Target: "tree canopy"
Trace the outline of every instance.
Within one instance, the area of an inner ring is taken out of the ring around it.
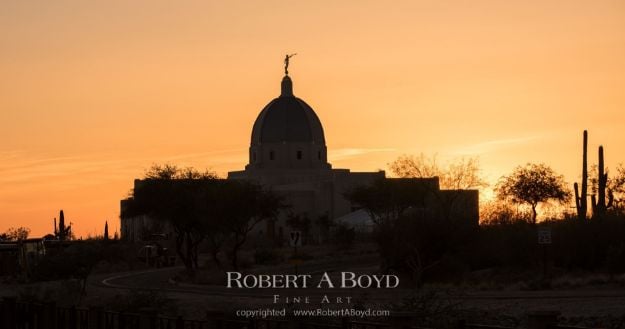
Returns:
[[[570,193],[566,187],[563,176],[557,174],[548,166],[544,164],[533,164],[529,163],[524,166],[519,166],[509,175],[501,177],[495,188],[495,192],[500,200],[508,200],[517,204],[526,204],[530,206],[532,210],[532,222],[536,224],[537,213],[536,209],[539,203],[546,202],[552,200],[560,203],[564,203],[570,199]]]
[[[481,176],[478,158],[461,158],[444,165],[440,165],[437,161],[436,156],[427,157],[422,153],[418,156],[410,155],[402,155],[389,164],[390,170],[397,176],[401,178],[420,178],[439,177],[439,183],[442,189],[475,189],[489,186]]]
[[[16,227],[18,228],[11,227],[4,233],[0,235],[0,240],[7,240],[18,241],[27,239],[30,233],[30,229],[25,227]]]
[[[197,269],[197,250],[200,243],[206,239],[213,249],[219,249],[226,240],[232,241],[233,248],[230,256],[236,269],[238,249],[245,243],[247,235],[257,223],[264,219],[274,217],[281,206],[280,199],[273,193],[252,182],[220,179],[210,171],[200,172],[192,168],[181,169],[173,165],[153,166],[146,174],[144,179],[136,185],[129,203],[122,216],[146,215],[154,220],[166,223],[172,228],[175,234],[176,248],[178,255],[188,269]],[[216,250],[213,254],[216,259]]]
[[[425,205],[425,200],[436,188],[434,181],[421,180],[417,181],[409,179],[378,179],[371,184],[358,186],[346,192],[345,197],[351,202],[360,206],[368,212],[374,222],[379,225],[395,220],[401,216],[407,208],[423,208]]]
[[[382,262],[381,266],[383,270],[409,274],[417,285],[421,284],[425,275],[440,262],[445,252],[451,250],[452,240],[456,247],[461,245],[461,240],[449,219],[433,209],[432,203],[428,207],[428,201],[436,200],[437,188],[436,180],[425,178],[418,179],[404,178],[378,179],[369,185],[357,186],[346,193],[346,198],[354,204],[361,206],[369,215],[375,224],[373,235],[378,245]]]

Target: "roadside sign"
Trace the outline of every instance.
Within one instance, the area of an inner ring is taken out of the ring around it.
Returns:
[[[300,231],[291,231],[290,234],[290,239],[289,243],[291,247],[297,247],[302,246],[302,242],[301,233]]]
[[[538,230],[538,244],[552,244],[551,228],[547,227],[540,227]]]

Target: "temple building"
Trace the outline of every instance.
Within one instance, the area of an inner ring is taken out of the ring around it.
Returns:
[[[328,161],[326,141],[321,121],[311,106],[294,95],[293,81],[288,74],[288,56],[284,76],[281,82],[280,95],[268,103],[260,112],[252,128],[249,150],[249,162],[243,170],[229,172],[227,179],[242,179],[255,181],[282,195],[289,207],[281,213],[278,219],[259,224],[255,229],[257,235],[278,241],[284,241],[285,237],[293,228],[288,226],[287,219],[296,216],[309,219],[313,226],[307,243],[323,243],[324,235],[314,224],[322,220],[335,223],[339,222],[363,231],[370,231],[372,227],[371,219],[367,213],[345,198],[345,193],[354,187],[371,184],[377,180],[394,180],[394,178],[386,178],[384,171],[368,172],[353,172],[348,169],[334,169]],[[462,222],[477,226],[479,219],[478,190],[440,190],[438,177],[410,179],[411,183],[426,186],[431,193],[428,203],[430,208],[440,208],[441,203]],[[149,218],[142,216],[131,218],[121,218],[121,232],[123,238],[134,240],[141,236],[141,232],[151,224]],[[454,201],[449,203],[440,200]],[[134,184],[141,183],[137,179]]]
[[[257,117],[252,129],[249,151],[249,161],[244,170],[229,172],[228,179],[246,179],[256,181],[283,195],[290,207],[285,215],[276,222],[267,223],[268,236],[282,237],[286,229],[284,220],[289,214],[309,218],[312,222],[323,217],[333,220],[356,210],[343,194],[351,187],[372,183],[376,179],[383,179],[385,175],[384,171],[372,172],[352,172],[348,169],[333,169],[327,158],[327,149],[323,127],[320,120],[313,109],[304,101],[293,94],[293,82],[289,76],[285,74],[281,84],[281,94],[266,105]]]

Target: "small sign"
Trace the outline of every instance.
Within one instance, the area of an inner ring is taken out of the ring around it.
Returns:
[[[538,244],[552,244],[551,228],[547,227],[542,227],[538,229]]]
[[[301,233],[300,231],[291,231],[290,234],[290,246],[293,247],[297,247],[302,246],[302,242]]]

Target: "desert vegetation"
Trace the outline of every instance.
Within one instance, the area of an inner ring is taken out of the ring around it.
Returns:
[[[582,183],[574,183],[573,193],[564,178],[547,165],[530,163],[516,168],[509,174],[501,177],[495,187],[496,199],[482,204],[480,227],[461,227],[445,214],[423,211],[423,203],[430,192],[421,185],[402,180],[377,182],[370,186],[356,188],[348,193],[348,198],[368,211],[375,222],[374,238],[379,247],[382,270],[400,272],[418,287],[427,282],[466,282],[476,279],[475,273],[487,273],[487,277],[479,277],[478,280],[523,281],[526,288],[547,288],[553,276],[570,272],[605,273],[612,279],[625,272],[625,209],[621,206],[625,184],[625,170],[619,164],[613,176],[608,176],[608,169],[604,160],[604,147],[598,149],[598,163],[588,171],[587,148],[588,133],[583,133]],[[457,164],[439,166],[435,159],[421,156],[401,156],[389,166],[396,175],[402,178],[439,176],[442,186],[449,188],[480,188],[486,185],[481,177],[477,159],[460,159]],[[551,242],[547,244],[538,244],[538,234],[540,230],[550,232]],[[541,204],[551,204],[557,210],[540,216]],[[568,211],[574,202],[577,214]]]

